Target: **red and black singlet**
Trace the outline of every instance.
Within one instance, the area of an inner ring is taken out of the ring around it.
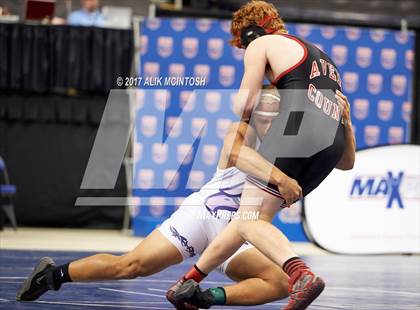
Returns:
[[[273,122],[258,151],[264,157],[289,176],[297,180],[305,196],[319,185],[338,163],[344,151],[344,128],[340,121],[341,117],[340,108],[334,96],[336,89],[341,90],[341,81],[339,73],[335,65],[328,55],[312,44],[302,39],[289,35],[283,35],[301,44],[305,54],[299,62],[279,75],[272,83],[278,88],[281,96],[281,107],[280,114]],[[248,176],[247,180],[273,195],[281,197],[277,187],[272,184],[265,184],[261,180]],[[330,141],[328,145],[309,155],[305,155],[311,149],[316,148],[323,144],[326,140]]]

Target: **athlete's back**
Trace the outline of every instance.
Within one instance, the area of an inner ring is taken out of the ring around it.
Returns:
[[[275,121],[263,141],[259,150],[262,155],[290,177],[296,179],[306,195],[319,185],[338,163],[344,151],[344,129],[340,121],[340,108],[334,97],[335,91],[341,89],[341,81],[337,68],[328,55],[312,44],[302,39],[286,34],[265,35],[255,40],[250,44],[250,48],[257,48],[264,51],[269,68],[265,74],[278,89],[281,95],[283,110]],[[323,144],[327,135],[331,136],[330,146],[321,148],[313,154],[305,155],[308,148]],[[250,176],[247,180],[266,189],[267,185]],[[287,141],[292,141],[292,146],[295,152],[285,155],[284,148],[291,148]],[[304,130],[310,123],[311,130]],[[288,140],[284,136],[296,136]],[[276,188],[272,185],[268,185],[272,189]]]

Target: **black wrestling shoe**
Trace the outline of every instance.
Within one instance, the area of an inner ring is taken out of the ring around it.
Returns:
[[[182,300],[186,302],[191,305],[198,307],[200,309],[209,309],[214,303],[214,297],[209,290],[202,291],[198,283],[192,279],[191,280],[186,281],[179,286],[174,294],[174,298],[177,300]]]
[[[48,272],[56,267],[56,265],[52,259],[48,257],[43,257],[39,262],[32,272],[24,282],[21,287],[16,296],[16,301],[32,301],[37,299],[47,291],[50,290],[58,290],[54,286],[52,276],[52,272]]]
[[[198,285],[198,284],[195,280],[191,279],[182,282],[181,285],[177,286],[176,290],[173,291],[175,292],[174,295],[175,299],[179,299],[178,300],[191,298],[194,294],[195,293],[195,289]]]
[[[190,287],[189,286],[191,282],[192,281],[196,283],[194,280],[190,280],[185,281],[183,277],[176,282],[176,283],[171,286],[167,292],[166,297],[169,302],[174,305],[177,310],[198,310],[198,307],[195,306],[190,304],[183,299],[189,297],[185,295],[185,288],[184,284],[188,282],[187,286]]]
[[[213,295],[210,291],[209,289],[208,289],[204,291],[197,285],[194,290],[194,292],[193,296],[187,299],[187,302],[193,305],[198,307],[200,309],[208,309],[214,305],[215,303],[215,299]]]

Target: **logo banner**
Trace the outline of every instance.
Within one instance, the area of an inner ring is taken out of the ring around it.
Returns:
[[[338,253],[353,254],[404,253],[420,253],[420,146],[410,145],[394,145],[368,149],[357,152],[355,167],[350,171],[333,171],[322,184],[305,199],[305,220],[307,230],[315,242],[325,249]]]

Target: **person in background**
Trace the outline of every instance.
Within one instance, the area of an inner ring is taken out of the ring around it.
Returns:
[[[7,6],[4,6],[0,5],[0,16],[6,16],[11,15],[11,14]]]
[[[99,0],[81,0],[82,8],[69,14],[67,21],[69,25],[80,26],[102,26],[104,23],[104,18],[99,9]]]

